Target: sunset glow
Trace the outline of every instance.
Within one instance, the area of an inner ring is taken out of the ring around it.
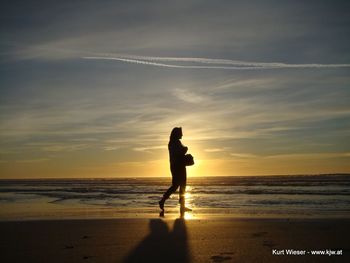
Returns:
[[[0,178],[70,178],[158,176],[170,176],[167,146],[171,129],[180,125],[183,129],[183,142],[195,159],[195,166],[188,168],[188,176],[274,175],[297,174],[350,173],[350,94],[349,17],[346,9],[327,1],[320,4],[286,2],[257,1],[253,4],[237,1],[227,1],[222,5],[209,1],[188,1],[184,4],[160,1],[156,3],[119,1],[97,2],[92,5],[60,1],[39,6],[28,3],[21,5],[4,4],[1,12],[4,25],[1,29],[0,87]]]

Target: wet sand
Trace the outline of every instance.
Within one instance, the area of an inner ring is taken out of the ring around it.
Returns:
[[[190,220],[153,218],[155,219],[115,219],[69,220],[23,221],[0,222],[1,239],[0,244],[1,249],[0,262],[114,262],[252,262],[350,262],[350,219],[247,219],[229,218]],[[308,252],[313,249],[319,250],[323,249],[342,250],[342,256],[333,256],[292,255],[273,255],[273,252],[284,251],[285,254],[287,249],[304,250]]]

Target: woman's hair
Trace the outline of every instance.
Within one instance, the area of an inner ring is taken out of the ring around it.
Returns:
[[[177,140],[179,140],[181,138],[182,134],[182,128],[180,127],[176,127],[172,129],[170,136],[170,141]]]

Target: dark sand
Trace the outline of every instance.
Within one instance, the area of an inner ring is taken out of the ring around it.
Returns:
[[[75,262],[204,262],[350,262],[350,220],[336,220],[332,219],[324,220],[309,219],[305,220],[297,219],[290,220],[280,219],[232,219],[174,220],[154,219],[130,219],[34,221],[0,222],[1,248],[0,262],[4,263],[11,262],[58,262],[62,263]],[[342,250],[343,256],[272,256],[272,249],[299,249],[303,250],[320,249]]]

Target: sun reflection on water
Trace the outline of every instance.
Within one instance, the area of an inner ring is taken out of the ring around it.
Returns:
[[[185,220],[189,220],[194,219],[193,213],[191,212],[186,212],[183,217]]]
[[[187,186],[186,188],[185,197],[186,207],[188,207],[192,209],[193,209],[193,196],[191,192],[192,188],[191,186]]]
[[[189,209],[194,209],[194,205],[193,202],[194,198],[191,192],[192,188],[191,186],[187,186],[186,188],[185,197],[185,203],[186,207],[191,208]],[[183,217],[186,220],[190,220],[194,218],[192,212],[186,212]]]

